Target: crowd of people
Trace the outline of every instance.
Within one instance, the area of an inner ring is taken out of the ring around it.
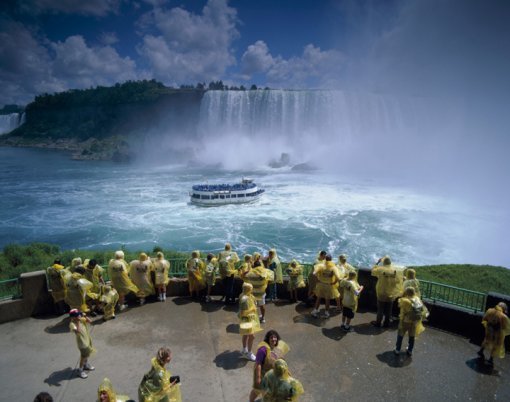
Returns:
[[[244,255],[242,261],[228,242],[218,255],[208,254],[204,262],[198,250],[192,252],[186,264],[190,297],[210,303],[213,288],[219,278],[222,284],[223,294],[220,300],[228,304],[238,303],[239,332],[242,345],[241,356],[254,363],[252,388],[250,402],[262,397],[264,401],[296,401],[304,391],[301,383],[290,375],[287,363],[283,358],[290,348],[275,330],[268,331],[260,344],[253,350],[255,335],[263,330],[266,314],[266,302],[277,300],[277,285],[283,283],[283,268],[275,249],[270,249],[265,257],[258,253]],[[70,267],[65,268],[57,258],[47,270],[48,281],[57,312],[69,311],[71,332],[75,334],[80,357],[77,375],[82,378],[88,378],[87,372],[95,370],[88,360],[94,351],[89,331],[90,317],[102,312],[104,321],[115,318],[115,313],[126,308],[126,296],[132,293],[142,306],[148,297],[155,296],[160,301],[165,302],[170,264],[159,251],[153,259],[141,252],[137,259],[126,263],[123,252],[117,250],[108,265],[109,283],[104,280],[104,269],[94,260],[73,259]],[[394,354],[400,355],[404,336],[408,335],[407,355],[412,356],[416,337],[424,330],[423,321],[430,314],[421,299],[420,286],[414,270],[394,265],[388,255],[377,260],[370,273],[376,278],[377,314],[372,324],[376,327],[387,327],[391,325],[393,305],[397,299],[400,314]],[[320,251],[308,276],[308,302],[313,304],[311,319],[330,317],[330,302],[334,299],[337,312],[341,313],[341,329],[349,333],[364,287],[358,283],[356,269],[347,262],[347,255],[341,254],[335,264],[331,255]],[[161,348],[151,362],[151,369],[141,380],[138,397],[140,401],[180,401],[179,377],[172,377],[166,366],[172,360],[169,348]],[[485,361],[484,350],[489,352],[488,364],[493,365],[493,357],[504,357],[504,337],[510,333],[510,324],[506,303],[499,303],[496,307],[489,309],[483,318],[486,335],[478,356]],[[298,300],[298,289],[306,287],[303,266],[293,259],[284,271],[288,277],[287,286],[291,303]],[[128,400],[111,397],[116,394],[109,380],[105,378],[98,391],[98,401]],[[236,294],[234,284],[237,277],[243,281],[241,294]],[[324,311],[319,310],[324,300]]]

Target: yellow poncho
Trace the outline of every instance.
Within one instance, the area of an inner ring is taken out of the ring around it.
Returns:
[[[139,293],[141,297],[146,297],[155,293],[150,274],[152,266],[150,260],[141,261],[139,260],[135,260],[130,263],[129,275],[134,285],[139,289]]]
[[[490,350],[492,357],[504,358],[505,354],[505,337],[510,334],[510,319],[504,314],[503,309],[499,306],[487,310],[482,320],[482,323],[485,328],[485,337],[482,346]]]
[[[389,302],[394,300],[403,294],[403,276],[404,268],[393,265],[387,265],[379,266],[377,265],[372,268],[371,274],[378,278],[376,288],[377,299],[382,302]]]
[[[276,253],[276,249],[272,249],[270,250],[273,256],[268,262],[268,268],[273,271],[274,271],[274,282],[278,284],[284,283],[283,282],[283,274],[282,270],[281,263]]]
[[[256,300],[252,293],[246,294],[242,293],[239,299],[239,310],[238,314],[240,329],[240,335],[247,335],[254,334],[261,331],[260,323],[257,311]]]
[[[269,274],[268,270],[262,266],[257,267],[253,268],[243,277],[244,281],[250,283],[253,287],[253,291],[252,293],[256,300],[261,300],[265,293],[268,284],[268,280]]]
[[[169,281],[168,273],[170,268],[170,262],[165,259],[158,259],[153,263],[154,267],[155,279],[155,284],[158,285],[167,285]]]
[[[101,402],[101,393],[105,391],[108,395],[109,399],[110,402],[124,402],[130,399],[129,396],[125,395],[117,395],[112,385],[110,380],[108,378],[104,378],[100,385],[99,384],[98,393],[98,397],[97,402]]]
[[[327,261],[323,264],[319,264],[315,266],[314,272],[317,278],[317,281],[314,292],[316,296],[320,298],[331,299],[339,297],[339,293],[337,285],[341,278],[338,269],[335,264],[331,261]]]
[[[84,278],[83,278],[81,274],[74,272],[69,278],[66,284],[66,293],[65,302],[69,305],[71,309],[77,309],[83,312],[88,312],[89,309],[86,303],[86,299],[87,291],[93,287],[92,283]]]
[[[51,290],[51,294],[53,298],[55,303],[56,303],[65,299],[65,295],[66,277],[70,275],[70,272],[64,268],[64,266],[57,264],[53,264],[51,267],[47,268],[47,275],[49,286]]]
[[[280,359],[275,361],[274,368],[265,374],[264,378],[262,380],[262,388],[265,392],[263,399],[264,402],[280,402],[297,401],[300,395],[304,393],[303,385],[297,380],[290,376],[286,362]]]
[[[178,384],[171,386],[170,381],[171,372],[164,367],[160,365],[156,358],[152,358],[151,363],[152,366],[150,371],[146,374],[144,376],[139,386],[138,390],[139,402],[181,402],[181,398],[180,385]]]
[[[304,288],[306,285],[303,278],[303,268],[296,260],[292,260],[288,266],[285,272],[289,275],[289,279],[287,287],[289,291],[298,289],[299,288]],[[295,267],[292,267],[291,263],[295,263]]]
[[[425,328],[422,323],[422,319],[415,321],[409,319],[409,314],[412,309],[412,303],[414,299],[420,300],[417,296],[411,298],[407,297],[402,297],[398,300],[398,304],[400,309],[398,334],[403,336],[407,331],[410,337],[416,337],[423,332]],[[423,309],[422,318],[426,317],[428,313],[427,307],[423,304]]]
[[[122,259],[113,259],[109,261],[108,271],[109,277],[112,283],[112,285],[117,291],[121,295],[125,295],[132,292],[139,294],[139,289],[131,280],[128,275],[128,264]]]
[[[187,260],[186,264],[188,276],[189,290],[190,292],[197,291],[204,289],[206,285],[204,275],[205,267],[205,263],[199,258],[191,258]]]

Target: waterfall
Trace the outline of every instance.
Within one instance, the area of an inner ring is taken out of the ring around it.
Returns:
[[[289,152],[300,159],[319,159],[338,151],[344,150],[353,153],[380,150],[392,150],[407,151],[417,146],[423,146],[426,141],[441,135],[442,131],[455,124],[455,107],[451,102],[417,98],[404,98],[385,95],[327,90],[252,90],[248,91],[208,91],[202,100],[198,132],[209,150],[222,152],[232,143],[232,153],[246,149],[266,155],[266,159],[273,159],[283,152]]]
[[[21,113],[12,113],[4,115],[0,115],[0,135],[8,133],[18,127],[25,122],[25,112]]]

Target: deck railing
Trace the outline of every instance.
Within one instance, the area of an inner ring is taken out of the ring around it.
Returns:
[[[438,301],[444,303],[453,305],[470,310],[476,313],[485,311],[487,294],[460,288],[429,281],[420,280],[420,287],[421,295],[424,300],[434,302]]]
[[[9,300],[21,297],[21,289],[20,282],[19,278],[12,278],[14,279],[0,280],[0,301]]]

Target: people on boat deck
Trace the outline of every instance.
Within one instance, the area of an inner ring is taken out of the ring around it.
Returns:
[[[139,258],[130,262],[129,275],[132,281],[139,290],[139,301],[140,305],[145,304],[146,298],[151,295],[155,293],[151,278],[151,273],[153,269],[152,262],[148,257],[147,254],[143,252],[139,254]]]
[[[235,303],[234,286],[234,279],[237,272],[235,265],[239,262],[239,258],[237,254],[231,248],[231,244],[226,242],[225,246],[224,251],[221,251],[218,256],[219,270],[223,285],[225,301],[226,304],[231,304]]]

